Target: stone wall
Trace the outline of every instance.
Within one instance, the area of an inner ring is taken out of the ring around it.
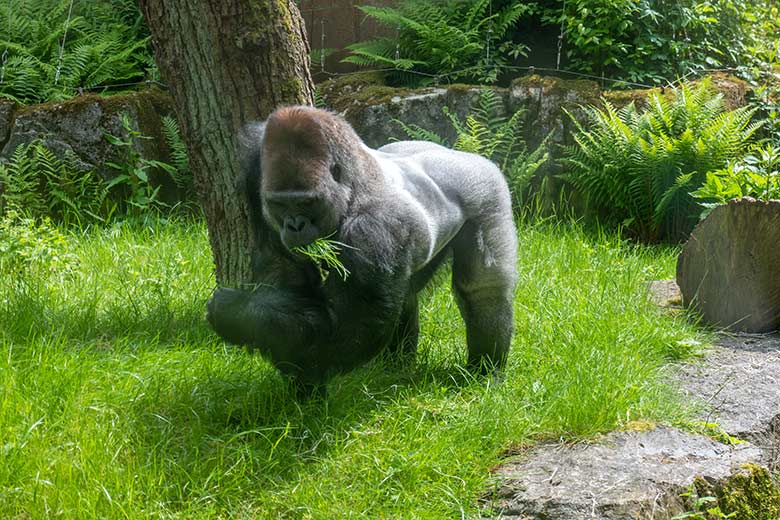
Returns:
[[[173,108],[170,96],[158,90],[152,89],[131,94],[106,97],[95,95],[80,96],[64,102],[24,106],[5,100],[0,100],[0,160],[7,160],[19,145],[39,141],[58,156],[64,156],[68,150],[72,152],[77,167],[84,170],[94,170],[107,179],[116,174],[106,163],[110,162],[122,162],[122,150],[106,141],[105,134],[128,138],[121,121],[122,113],[129,116],[131,128],[151,138],[137,140],[137,147],[142,156],[150,159],[169,160],[169,152],[162,133],[161,116],[173,115]],[[157,175],[157,181],[164,185],[168,175]]]
[[[0,101],[0,160],[7,159],[19,144],[40,140],[53,151],[61,155],[71,149],[82,168],[95,170],[107,177],[112,173],[105,163],[119,159],[118,150],[105,139],[105,134],[125,135],[119,118],[124,112],[130,116],[132,127],[152,138],[139,142],[140,152],[148,159],[167,160],[168,151],[162,136],[160,117],[173,112],[171,99],[163,92],[152,89],[131,94],[108,97],[93,95],[81,96],[65,102],[20,107],[9,101]],[[407,138],[397,120],[433,131],[453,142],[456,131],[441,110],[445,107],[463,119],[472,111],[479,98],[480,87],[465,85],[411,90],[382,86],[378,77],[369,73],[346,76],[320,84],[320,91],[327,106],[345,116],[369,146],[377,147],[393,139]],[[515,79],[509,88],[497,88],[504,110],[508,115],[519,109],[525,110],[525,138],[531,150],[550,134],[549,148],[551,159],[540,175],[555,173],[555,159],[560,156],[560,144],[570,144],[574,125],[566,111],[579,119],[583,118],[582,106],[599,104],[603,98],[620,107],[632,101],[643,103],[649,92],[645,90],[619,91],[602,91],[596,82],[530,75]],[[715,75],[713,85],[724,94],[729,105],[735,107],[745,104],[748,91],[746,83],[724,75]]]
[[[442,112],[444,106],[462,118],[470,113],[478,100],[480,87],[464,85],[453,85],[446,88],[398,89],[377,85],[377,78],[369,74],[356,74],[321,84],[320,89],[327,106],[344,115],[369,146],[377,147],[393,139],[407,138],[397,120],[430,130],[452,142],[455,137],[455,130]],[[505,113],[513,113],[520,109],[525,110],[525,138],[530,148],[534,148],[550,134],[550,151],[553,159],[560,155],[559,145],[573,143],[571,138],[575,125],[565,111],[584,122],[583,106],[600,105],[603,98],[620,108],[633,101],[641,105],[646,99],[651,90],[610,91],[601,89],[596,81],[574,80],[530,75],[516,78],[509,88],[495,88],[502,99]],[[727,105],[732,108],[744,105],[748,94],[747,84],[730,76],[719,74],[712,76],[714,88],[724,93]]]

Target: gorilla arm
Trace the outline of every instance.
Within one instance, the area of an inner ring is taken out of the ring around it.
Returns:
[[[345,281],[331,275],[323,286],[314,288],[282,284],[276,287],[262,284],[252,291],[224,288],[217,289],[208,305],[208,320],[220,336],[232,343],[258,348],[281,372],[307,387],[318,387],[334,374],[350,370],[370,360],[386,345],[398,321],[409,285],[408,262],[402,258],[405,248],[401,247],[392,251],[382,250],[383,246],[392,246],[391,242],[376,239],[382,233],[381,224],[368,215],[361,215],[344,224],[343,239],[354,246],[343,251],[341,259],[351,274]]]

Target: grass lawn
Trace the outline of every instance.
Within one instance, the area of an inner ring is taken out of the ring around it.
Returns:
[[[491,471],[508,448],[546,438],[581,438],[637,420],[676,422],[685,418],[678,395],[662,381],[668,362],[689,356],[702,335],[682,317],[666,315],[647,300],[645,285],[648,280],[673,277],[676,249],[632,247],[612,235],[594,236],[567,224],[540,224],[520,229],[520,280],[516,300],[516,331],[505,382],[498,385],[470,378],[461,368],[465,355],[465,333],[443,272],[421,300],[422,330],[418,363],[409,369],[392,368],[379,361],[330,383],[327,402],[298,404],[291,399],[280,377],[259,357],[220,342],[204,323],[204,305],[214,285],[208,240],[203,224],[158,221],[147,227],[121,226],[68,236],[69,252],[49,275],[0,273],[0,518],[432,518],[476,517],[479,498],[490,489]]]

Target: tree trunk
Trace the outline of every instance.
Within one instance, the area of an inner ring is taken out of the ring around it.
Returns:
[[[249,212],[244,198],[237,195],[236,180],[238,175],[237,150],[238,130],[248,122],[265,118],[275,107],[286,104],[313,104],[313,85],[309,71],[309,48],[302,19],[292,0],[139,0],[151,32],[158,65],[172,95],[183,139],[187,147],[199,199],[203,207],[215,262],[217,282],[221,285],[239,286],[251,277],[250,259],[253,243],[249,231]]]
[[[754,332],[768,332],[780,329],[780,277],[777,270],[780,265],[780,201],[762,202],[747,197],[730,201],[727,205],[717,207],[695,228],[679,257],[677,267],[677,280],[685,305],[696,308],[707,323],[733,331]]]

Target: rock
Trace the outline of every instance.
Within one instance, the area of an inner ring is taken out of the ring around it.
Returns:
[[[698,401],[702,407],[701,420],[706,423],[716,423],[725,433],[738,438],[747,440],[762,450],[764,463],[773,470],[780,470],[780,335],[737,334],[719,337],[717,346],[707,352],[703,362],[685,365],[678,376],[684,391],[691,400]]]
[[[17,106],[16,102],[4,99],[0,99],[0,147],[2,147],[8,140],[13,123],[14,116]]]
[[[682,297],[676,281],[672,280],[658,280],[649,283],[648,288],[651,300],[657,305],[664,308],[679,308],[682,303]]]
[[[443,112],[444,106],[463,121],[478,103],[480,88],[473,86],[452,86],[448,88],[399,89],[369,84],[361,81],[355,82],[342,81],[336,84],[326,84],[322,87],[328,105],[337,111],[347,119],[366,144],[374,148],[379,147],[393,140],[405,140],[410,138],[396,121],[401,121],[408,125],[416,125],[441,137],[452,144],[457,136],[455,129]],[[505,113],[508,96],[507,89],[495,89],[504,102]]]
[[[696,475],[711,483],[725,481],[744,464],[760,459],[761,451],[750,444],[726,445],[709,438],[667,427],[660,427],[647,431],[610,433],[598,443],[567,445],[541,445],[521,459],[502,465],[497,472],[497,494],[487,503],[495,518],[562,520],[593,519],[668,519],[687,510],[689,506],[681,495],[690,490]]]
[[[715,347],[707,351],[702,359],[681,366],[671,382],[680,385],[685,397],[700,407],[698,420],[705,425],[704,430],[729,441],[729,436],[746,442],[726,444],[708,437],[667,427],[640,432],[613,432],[596,443],[571,445],[548,444],[536,447],[525,455],[509,461],[498,468],[496,490],[488,499],[485,517],[524,520],[617,519],[669,519],[674,515],[693,510],[696,496],[717,496],[719,506],[726,512],[737,511],[737,518],[766,518],[749,511],[780,511],[780,486],[771,479],[767,470],[780,471],[780,335],[735,334],[719,336]],[[659,283],[659,293],[674,289],[671,283]],[[693,496],[686,499],[680,495],[695,489]]]
[[[684,305],[697,309],[707,323],[733,331],[764,332],[780,329],[780,277],[777,272],[780,261],[780,248],[776,247],[780,239],[780,201],[761,202],[750,198],[742,198],[716,208],[696,226],[679,256],[677,268],[677,281],[682,293]]]
[[[597,105],[601,97],[601,91],[596,82],[585,80],[567,80],[555,77],[532,75],[519,78],[513,81],[510,92],[510,105],[513,111],[520,109],[526,110],[526,141],[532,148],[538,146],[549,134],[551,144],[572,144],[571,136],[576,126],[565,112],[567,111],[581,122],[586,120],[582,106]],[[552,146],[557,150],[558,146]]]
[[[158,91],[152,90],[123,95],[104,97],[93,95],[80,96],[61,103],[48,103],[17,108],[7,139],[0,153],[0,157],[7,158],[15,151],[17,146],[39,140],[57,155],[64,156],[67,151],[73,152],[77,167],[86,170],[96,170],[107,178],[115,174],[105,163],[109,161],[122,161],[120,150],[105,139],[105,134],[126,137],[121,121],[121,115],[125,113],[130,117],[132,127],[151,137],[138,143],[139,150],[146,159],[165,159],[167,151],[162,134],[160,117],[173,112],[170,97]],[[2,130],[2,108],[0,104],[0,130]]]

